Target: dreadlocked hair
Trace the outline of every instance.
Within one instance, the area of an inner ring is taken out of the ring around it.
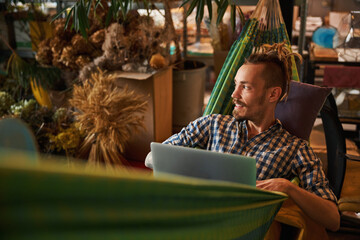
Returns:
[[[291,56],[297,56],[302,63],[302,58],[300,54],[296,53],[292,53],[285,42],[280,43],[276,43],[272,45],[268,44],[263,44],[261,47],[259,52],[251,54],[246,60],[245,64],[249,63],[256,64],[264,63],[267,64],[268,70],[268,77],[265,86],[267,88],[277,86],[281,86],[282,92],[279,101],[287,97],[289,90],[290,82],[292,74],[292,65]],[[277,68],[272,67],[275,65]]]

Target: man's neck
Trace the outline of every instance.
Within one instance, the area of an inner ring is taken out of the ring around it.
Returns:
[[[262,121],[261,123],[257,123],[249,120],[246,121],[248,133],[248,139],[250,139],[259,134],[269,129],[275,122],[275,118],[272,118],[266,121]]]

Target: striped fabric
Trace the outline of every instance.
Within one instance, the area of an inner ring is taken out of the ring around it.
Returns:
[[[27,155],[0,150],[0,219],[1,239],[141,239],[222,239],[263,239],[265,234],[286,196],[279,193],[270,192],[239,184],[169,176],[155,179],[149,172],[130,171],[129,169],[120,169],[111,171],[99,170],[94,171],[83,169],[83,167],[72,168],[62,165],[44,164],[37,166],[26,164]]]

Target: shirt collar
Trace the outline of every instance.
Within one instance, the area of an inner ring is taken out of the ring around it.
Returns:
[[[279,119],[275,119],[275,123],[269,128],[265,131],[257,135],[267,134],[266,135],[273,132],[280,130],[284,129],[283,128],[281,121]],[[247,135],[247,130],[248,132],[246,121],[248,120],[240,120],[241,124],[240,124],[242,128],[246,133]]]

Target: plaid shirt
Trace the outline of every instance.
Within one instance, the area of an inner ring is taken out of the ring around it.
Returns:
[[[229,115],[223,115],[215,114],[202,117],[192,122],[178,133],[172,136],[163,143],[167,144],[196,147],[213,151],[227,153],[239,154],[256,158],[257,176],[258,181],[271,178],[282,178],[291,179],[298,175],[300,182],[300,186],[305,189],[325,199],[328,199],[336,202],[336,197],[329,187],[329,183],[324,174],[321,162],[316,156],[308,145],[308,142],[292,135],[283,128],[279,120],[267,130],[257,135],[250,139],[247,139],[247,130],[246,121],[239,122],[233,117]]]

